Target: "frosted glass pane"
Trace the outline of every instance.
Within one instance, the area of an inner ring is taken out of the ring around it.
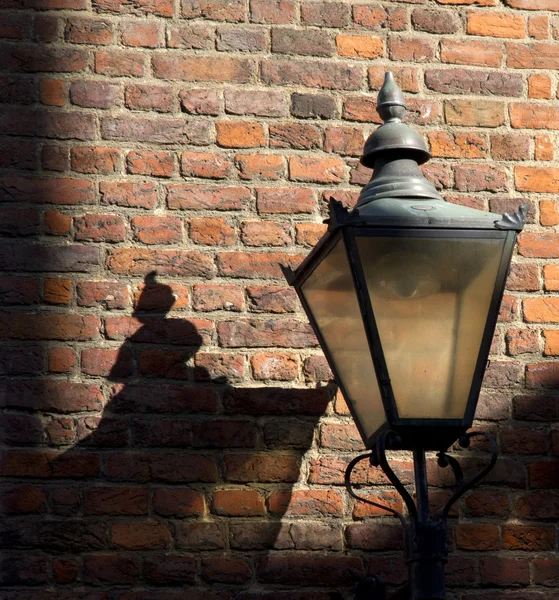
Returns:
[[[465,411],[503,249],[505,239],[473,238],[357,237],[357,243],[399,415],[403,418],[463,418]]]
[[[386,420],[380,393],[349,265],[343,241],[340,239],[302,286],[302,292],[312,312],[333,360],[337,376],[343,385],[347,394],[346,401],[353,406],[367,437],[371,436]]]

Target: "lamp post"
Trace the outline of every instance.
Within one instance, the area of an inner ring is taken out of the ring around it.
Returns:
[[[346,486],[351,496],[383,508],[399,518],[406,535],[406,559],[409,569],[409,597],[413,600],[445,600],[444,567],[447,558],[446,521],[451,505],[493,468],[497,455],[496,443],[487,432],[467,432],[472,424],[517,233],[523,229],[527,206],[521,207],[515,215],[499,215],[445,202],[418,167],[431,157],[422,138],[401,120],[406,110],[402,93],[388,72],[378,96],[377,110],[384,122],[366,141],[361,162],[375,171],[352,211],[331,199],[327,231],[297,270],[282,268],[290,285],[294,286],[352,414],[366,448],[372,452],[354,458],[346,472]],[[366,459],[382,469],[404,500],[409,518],[392,509],[358,497],[350,483],[354,465]],[[426,470],[426,451],[437,451],[440,467],[450,466],[456,479],[455,491],[437,515],[430,512]],[[459,462],[446,452],[456,440],[466,448],[473,436],[482,436],[490,442],[493,454],[488,465],[469,482],[464,482]],[[386,449],[413,451],[415,475],[415,501],[394,473],[386,459]],[[382,585],[370,589],[366,580],[357,591],[356,599],[383,599]]]

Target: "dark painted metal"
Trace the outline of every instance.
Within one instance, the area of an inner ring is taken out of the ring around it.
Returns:
[[[400,437],[396,432],[389,430],[383,433],[370,454],[363,454],[353,459],[346,468],[345,479],[346,489],[351,496],[361,501],[383,509],[397,517],[402,525],[405,542],[409,579],[407,588],[398,591],[391,599],[428,600],[446,600],[444,570],[448,555],[447,532],[447,517],[454,503],[464,494],[485,477],[494,466],[497,459],[497,445],[491,435],[485,432],[471,432],[462,436],[459,441],[461,447],[468,447],[472,437],[483,437],[490,442],[491,458],[487,466],[471,479],[465,483],[460,462],[445,451],[438,452],[438,463],[441,468],[451,467],[455,478],[455,489],[453,495],[437,513],[431,515],[428,496],[428,483],[424,448],[420,445],[414,447],[415,503],[406,488],[389,465],[386,455],[387,444],[390,449],[399,449]],[[408,510],[408,520],[400,513],[391,507],[369,500],[359,495],[354,491],[351,481],[352,471],[358,463],[367,458],[373,466],[379,466],[401,495]],[[356,589],[355,600],[384,600],[384,593],[376,578],[366,578]]]

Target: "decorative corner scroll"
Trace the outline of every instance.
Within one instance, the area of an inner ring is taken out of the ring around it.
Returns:
[[[329,218],[324,221],[328,226],[328,230],[332,230],[338,226],[349,222],[350,210],[346,207],[341,202],[330,196],[328,204],[329,214]]]
[[[529,202],[521,205],[515,213],[511,214],[505,212],[500,220],[494,222],[497,229],[521,231],[523,229],[529,209]]]
[[[291,266],[282,264],[279,264],[281,270],[287,282],[292,287],[295,276],[295,273]]]

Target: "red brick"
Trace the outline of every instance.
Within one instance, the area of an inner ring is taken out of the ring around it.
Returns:
[[[473,11],[468,14],[467,21],[467,34],[485,36],[504,38],[526,38],[526,28],[525,19],[522,15],[516,14],[495,12],[479,11]]]
[[[266,49],[268,41],[268,32],[264,29],[259,29],[244,27],[226,27],[228,28],[218,29],[217,34],[217,49],[220,51],[227,51],[252,53],[262,51]]]
[[[198,218],[190,220],[190,225],[189,229],[190,237],[195,243],[214,246],[232,245],[236,242],[237,238],[234,228],[221,218]]]
[[[134,84],[136,85],[127,85],[125,89],[125,105],[129,108],[135,110],[151,110],[159,112],[171,112],[175,106],[175,102],[173,90],[169,86],[146,85]]]
[[[256,380],[274,380],[289,381],[298,378],[298,361],[297,356],[291,354],[269,353],[263,353],[252,356],[251,361],[253,376]]]
[[[217,260],[218,271],[221,276],[230,277],[257,278],[271,278],[278,279],[283,277],[279,264],[289,265],[293,267],[297,266],[302,260],[302,256],[283,253],[255,253],[233,252],[218,253]]]
[[[323,423],[320,429],[320,447],[329,448],[346,451],[358,451],[362,446],[362,441],[355,425],[350,423],[350,425],[333,423]]]
[[[296,296],[294,290],[290,288],[275,286],[249,286],[246,288],[249,308],[252,312],[263,313],[291,313],[295,312],[296,304]]]
[[[194,284],[193,289],[193,308],[197,311],[206,311],[225,310],[238,311],[242,310],[244,302],[242,290],[239,286],[224,285]]]
[[[137,487],[118,487],[94,486],[83,489],[84,513],[90,515],[143,515],[148,513],[148,489]]]
[[[155,268],[160,275],[183,276],[212,277],[214,270],[213,261],[210,257],[195,250],[189,251],[177,250],[138,248],[119,248],[111,251],[107,264],[110,271],[117,274],[136,275],[144,276],[146,261],[149,262],[151,268]]]
[[[91,214],[87,214],[74,218],[75,236],[77,240],[82,240],[102,242],[118,242],[123,241],[126,237],[126,231],[123,219],[117,215]]]
[[[185,112],[190,114],[219,115],[219,96],[217,91],[215,90],[205,88],[203,89],[196,89],[182,90],[179,94],[181,105],[181,109]]]
[[[63,584],[72,583],[77,580],[79,573],[79,566],[76,560],[70,559],[54,559],[52,563],[53,576],[56,582]]]
[[[229,175],[232,165],[230,161],[223,156],[211,153],[184,152],[181,156],[181,173],[186,176],[218,179],[225,178]]]
[[[127,171],[132,174],[147,175],[158,177],[170,177],[173,175],[175,162],[173,155],[166,152],[157,152],[145,150],[141,151],[132,151],[127,154],[126,161]]]
[[[242,210],[246,204],[250,201],[251,195],[249,189],[244,187],[223,187],[223,186],[211,188],[192,185],[177,184],[167,186],[167,202],[169,209],[176,210],[217,210],[221,211]]]
[[[327,227],[326,225],[315,223],[301,223],[296,225],[296,243],[303,246],[310,248],[314,247],[318,241],[326,231]]]
[[[83,573],[84,582],[91,585],[130,585],[134,583],[138,577],[138,567],[134,561],[130,556],[110,554],[103,555],[99,555],[84,556]]]
[[[431,33],[450,34],[458,32],[460,28],[460,20],[456,14],[449,10],[438,10],[430,8],[417,8],[412,11],[412,26],[417,30]]]
[[[550,76],[546,74],[535,74],[528,77],[528,98],[545,99],[550,99],[552,96],[552,82]]]
[[[103,81],[75,81],[71,83],[69,91],[72,104],[83,107],[90,108],[108,109],[117,104],[120,88],[119,86],[110,84]]]
[[[251,455],[237,454],[229,454],[224,457],[226,472],[225,476],[228,481],[235,482],[293,482],[297,481],[299,474],[299,468],[296,456],[283,454],[255,454]]]
[[[231,0],[225,3],[220,0],[200,0],[196,2],[192,2],[189,0],[183,0],[181,9],[183,18],[190,19],[201,18],[209,19],[213,21],[219,21],[236,22],[245,20],[245,2],[242,0]]]
[[[332,56],[334,53],[334,48],[333,37],[328,32],[324,31],[310,29],[302,30],[283,28],[272,28],[271,33],[271,49],[273,53],[302,55],[311,56]]]
[[[554,143],[551,137],[547,135],[536,135],[534,138],[534,158],[539,161],[549,161],[554,159]]]
[[[44,212],[44,222],[48,233],[52,235],[66,235],[70,233],[71,229],[71,217],[54,210]]]
[[[487,156],[488,150],[488,143],[486,137],[481,134],[456,132],[458,133],[445,132],[442,131],[438,132],[431,132],[428,136],[432,157],[455,158],[483,158]]]
[[[137,52],[125,50],[113,50],[109,51],[100,51],[95,53],[95,73],[116,77],[123,76],[131,76],[140,77],[144,75],[145,60],[145,56]]]
[[[228,121],[221,121],[216,124],[216,133],[218,145],[225,147],[236,148],[243,148],[265,146],[265,135],[262,125],[255,123]]]
[[[12,487],[2,490],[0,494],[0,504],[5,514],[21,514],[44,513],[46,510],[46,502],[47,498],[45,490],[39,487],[22,486],[20,487]]]
[[[147,245],[158,244],[171,244],[180,242],[182,239],[182,224],[180,219],[176,217],[167,216],[136,216],[131,221],[132,229],[135,239]]]
[[[210,126],[208,122],[199,120],[185,121],[181,118],[157,118],[122,117],[116,118],[105,117],[101,121],[101,131],[103,139],[161,143],[165,144],[178,143],[197,145],[208,145],[210,141]]]
[[[536,15],[528,18],[528,32],[529,36],[535,39],[540,40],[545,39],[549,37],[549,17],[546,15]]]
[[[544,269],[543,271],[545,283],[545,291],[555,291],[559,290],[559,265],[547,264],[549,265],[544,265]]]
[[[228,489],[214,491],[212,497],[212,512],[219,515],[224,516],[251,517],[265,515],[264,497],[256,490],[248,489]]]
[[[450,125],[470,126],[479,127],[497,127],[505,123],[504,103],[500,101],[493,101],[476,99],[474,104],[470,100],[456,99],[453,100],[445,100],[444,105],[444,110],[446,123]]]
[[[223,549],[225,546],[225,536],[222,524],[207,522],[197,522],[191,523],[183,522],[179,522],[176,527],[176,543],[177,547],[185,550],[197,551]],[[207,591],[204,591],[203,595],[200,599],[207,598]]]
[[[66,86],[64,80],[50,79],[44,79],[40,81],[40,99],[43,104],[47,105],[60,107],[65,105],[66,99]]]
[[[536,291],[540,289],[539,276],[539,269],[537,265],[526,263],[512,263],[507,281],[507,289],[515,291]]]
[[[36,41],[44,43],[54,42],[60,40],[59,27],[58,29],[59,20],[57,17],[49,15],[38,15],[34,20],[34,30],[33,30]]]
[[[457,548],[464,550],[498,550],[500,546],[499,527],[491,524],[461,524],[457,526],[455,531]]]
[[[154,511],[160,515],[168,517],[190,517],[203,516],[205,511],[205,503],[203,494],[196,490],[168,488],[158,488],[154,490],[152,502]]]
[[[486,585],[493,585],[507,587],[518,585],[528,585],[530,582],[530,562],[526,559],[500,556],[498,557],[486,557],[481,560],[480,569],[482,583]]]
[[[256,23],[289,24],[295,21],[296,11],[295,2],[292,0],[251,0],[250,5],[250,21]]]
[[[309,124],[295,123],[285,123],[269,126],[269,143],[270,147],[279,148],[289,148],[302,150],[307,149],[318,149],[322,148],[322,144],[323,133],[318,127]]]
[[[117,348],[88,348],[81,351],[81,366],[82,372],[89,375],[106,377],[111,376],[125,377],[131,375],[133,366],[130,353],[124,350],[122,352]],[[117,364],[118,362],[118,373],[111,373]]]
[[[220,83],[225,82],[248,83],[252,77],[254,70],[254,64],[249,60],[240,58],[226,57],[178,57],[167,55],[158,55],[153,58],[153,72],[156,77],[163,79],[190,81],[206,81]]]
[[[68,373],[72,372],[77,363],[76,355],[74,350],[69,348],[50,348],[48,355],[48,370],[52,373]]]
[[[474,164],[473,163],[468,165],[460,164],[455,169],[456,188],[461,191],[500,191],[505,190],[507,185],[506,176],[504,169],[494,166],[489,166]]]
[[[510,356],[514,356],[525,353],[530,353],[539,352],[539,332],[528,329],[508,329],[506,336],[507,352]]]
[[[552,233],[540,233],[538,234],[526,232],[519,236],[519,253],[523,256],[533,258],[554,258],[559,257],[559,235]]]
[[[78,283],[76,290],[77,303],[79,306],[100,307],[106,310],[125,308],[130,305],[130,299],[128,290],[125,284],[119,282],[103,281],[84,281]]]
[[[29,340],[36,339],[65,340],[89,340],[94,339],[98,336],[100,323],[98,317],[94,315],[82,315],[71,313],[19,313],[15,314],[3,313],[0,319],[0,330],[9,339],[25,339]]]
[[[291,241],[289,225],[272,221],[246,221],[242,223],[241,234],[241,238],[244,244],[248,246],[283,246],[288,245]]]
[[[66,21],[65,34],[65,40],[72,43],[82,44],[107,45],[114,43],[114,30],[111,22],[103,19],[93,19],[78,17],[71,17]]]
[[[403,67],[391,66],[395,80],[403,92],[419,92],[419,81],[418,68],[410,67]],[[385,68],[377,66],[371,66],[368,70],[368,74],[369,86],[371,90],[380,90],[384,82]],[[357,5],[354,9],[358,9]]]
[[[554,43],[538,42],[530,44],[525,44],[513,42],[506,42],[507,60],[507,67],[526,69],[555,69],[559,68],[559,45]]]
[[[547,362],[543,363],[531,364],[526,366],[526,387],[529,389],[552,388],[556,386],[559,376],[559,363],[553,362]]]
[[[72,296],[72,280],[55,278],[47,278],[44,282],[44,299],[47,304],[66,305],[70,303]]]
[[[119,170],[121,161],[120,151],[114,148],[92,147],[75,147],[71,149],[71,164],[72,170],[89,174],[109,174]]]
[[[164,17],[172,17],[174,5],[170,0],[135,0],[132,4],[126,0],[93,0],[93,8],[98,12],[104,12],[122,14],[122,13],[143,14],[149,14]]]
[[[260,214],[281,214],[304,213],[312,213],[316,207],[316,202],[312,190],[299,188],[256,188],[257,200],[257,207]]]
[[[362,67],[328,62],[321,63],[321,67],[318,71],[312,61],[287,60],[268,60],[262,64],[262,81],[268,85],[294,85],[337,90],[356,90],[360,88],[363,77]]]
[[[447,63],[469,65],[497,67],[501,66],[503,55],[503,49],[502,44],[483,41],[478,41],[470,39],[463,40],[457,39],[445,39],[441,41],[441,61]]]
[[[548,527],[535,527],[519,525],[504,525],[502,529],[503,541],[503,548],[513,550],[540,551],[546,551],[553,550],[554,546],[554,532],[552,528]]]
[[[512,103],[510,107],[510,112],[511,124],[513,128],[546,129],[550,129],[554,130],[559,129],[559,108],[548,104],[522,103]]]
[[[170,48],[177,48],[190,50],[195,49],[208,49],[213,39],[213,29],[202,23],[191,23],[193,24],[167,25],[167,46]]]
[[[278,92],[263,90],[228,89],[224,91],[225,109],[226,113],[241,115],[249,115],[275,117],[286,116],[288,112],[287,99],[287,95],[283,92]]]
[[[491,154],[494,159],[499,160],[513,160],[517,161],[524,160],[529,160],[530,156],[530,140],[528,136],[520,134],[508,134],[495,134],[491,135]]]
[[[353,5],[353,19],[355,24],[368,29],[381,30],[385,28],[396,31],[405,29],[407,25],[407,10],[403,7],[382,7],[377,5],[363,4]]]
[[[559,562],[557,558],[548,557],[550,558],[543,557],[541,558],[535,558],[532,562],[532,564],[534,583],[551,587],[556,587],[559,582]]]
[[[464,503],[467,517],[474,517],[486,518],[491,516],[500,517],[506,517],[510,511],[508,496],[504,493],[480,491],[475,491],[467,496]]]
[[[291,491],[280,491],[272,492],[268,501],[269,510],[273,513],[277,513],[287,517],[309,517],[322,518],[327,516],[334,517],[341,517],[343,514],[343,503],[340,493],[336,490],[293,490]]]
[[[231,348],[247,346],[248,347],[275,347],[280,348],[287,347],[304,348],[317,346],[316,340],[309,325],[292,319],[271,319],[267,321],[251,320],[243,320],[239,319],[235,321],[223,321],[218,324],[218,335],[221,346]]]
[[[216,353],[206,353],[198,352],[195,357],[194,379],[198,381],[210,381],[216,383],[231,383],[242,379],[245,374],[245,360],[244,356]],[[247,445],[253,445],[250,437],[251,443]]]
[[[171,539],[171,535],[168,529],[163,523],[154,520],[136,521],[125,521],[113,523],[111,527],[111,542],[114,547],[129,550],[151,550],[155,549],[166,548],[170,545]]]
[[[9,176],[2,178],[3,188],[9,189],[10,201],[27,202],[41,204],[46,203],[50,204],[65,205],[94,204],[95,198],[95,185],[90,181],[81,179],[63,178],[37,179],[26,177]]]
[[[361,58],[372,59],[380,57],[384,54],[384,42],[382,38],[359,35],[340,35],[336,35],[336,44],[338,55],[354,58]]]
[[[343,2],[320,1],[322,2],[305,3],[301,5],[301,22],[307,25],[312,25],[320,27],[325,27],[342,28],[346,26],[350,23],[351,11],[351,7]]]
[[[281,178],[285,170],[284,158],[279,155],[241,155],[239,154],[235,156],[235,164],[239,172],[239,177],[244,180],[260,179],[263,180],[277,180]]]
[[[434,43],[430,40],[426,38],[409,36],[405,37],[395,37],[390,39],[388,45],[390,60],[416,62],[414,63],[428,62],[433,61],[435,54]]]
[[[120,27],[122,38],[122,42],[125,46],[155,48],[161,45],[160,39],[162,38],[161,25],[155,22],[123,22]]]
[[[492,95],[522,96],[524,84],[522,76],[510,73],[501,73],[493,71],[483,71],[467,69],[431,69],[425,73],[425,86],[434,91],[449,94],[469,94]]]
[[[293,156],[289,160],[289,171],[291,180],[296,181],[322,183],[338,183],[342,181],[344,177],[344,165],[343,161],[337,158],[318,158]]]

